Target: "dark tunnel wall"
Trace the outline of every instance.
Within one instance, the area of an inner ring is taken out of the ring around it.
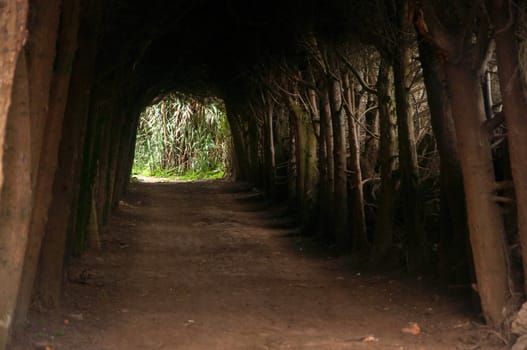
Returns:
[[[32,296],[49,309],[59,305],[65,259],[82,253],[95,239],[127,189],[133,158],[138,117],[143,108],[172,90],[203,97],[216,96],[224,99],[232,132],[234,178],[253,183],[272,199],[287,199],[305,233],[336,244],[343,253],[365,256],[365,263],[376,265],[396,254],[405,255],[405,268],[412,273],[429,266],[447,283],[460,280],[476,285],[486,321],[493,326],[505,325],[524,300],[524,270],[527,260],[520,252],[527,247],[527,121],[521,45],[525,37],[524,8],[506,0],[454,1],[343,1],[224,1],[16,0],[0,3],[0,281],[12,281],[0,285],[0,349],[4,349],[12,330],[24,324]]]

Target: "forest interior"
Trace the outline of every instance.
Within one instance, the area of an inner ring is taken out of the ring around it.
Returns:
[[[527,97],[527,2],[521,0],[275,0],[263,2],[235,0],[0,0],[0,349],[107,349],[527,349]],[[149,176],[177,177],[192,181],[162,183]]]

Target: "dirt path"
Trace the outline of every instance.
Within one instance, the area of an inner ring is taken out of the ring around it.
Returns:
[[[27,332],[19,337],[11,349],[35,349],[35,343],[51,345],[52,349],[107,350],[233,349],[443,349],[468,348],[481,340],[471,317],[459,300],[431,289],[423,279],[361,273],[351,268],[346,260],[310,253],[308,241],[289,235],[294,231],[279,212],[272,209],[254,193],[238,185],[216,181],[212,182],[133,184],[131,191],[105,231],[102,251],[93,251],[74,263],[68,275],[63,308],[55,313],[34,311]],[[400,332],[409,322],[418,322],[422,332],[415,336]],[[367,343],[360,340],[370,334],[379,340]]]

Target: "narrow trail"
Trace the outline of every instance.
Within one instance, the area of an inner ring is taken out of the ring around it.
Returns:
[[[18,336],[11,349],[35,349],[35,344],[49,343],[53,350],[66,349],[115,350],[229,349],[444,349],[468,348],[478,341],[472,317],[458,299],[435,291],[421,278],[359,273],[351,268],[347,260],[312,252],[307,241],[291,234],[294,230],[277,210],[272,208],[255,193],[242,186],[221,181],[182,183],[135,183],[104,231],[102,251],[89,251],[82,259],[73,262],[65,289],[64,306],[56,313],[34,311],[24,336]],[[400,332],[409,322],[416,322],[422,327],[419,336]],[[360,340],[370,334],[379,340],[367,343]]]

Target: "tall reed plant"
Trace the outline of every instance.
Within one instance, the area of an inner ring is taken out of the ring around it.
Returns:
[[[228,154],[230,135],[223,102],[215,98],[199,98],[173,93],[167,95],[159,102],[146,108],[141,115],[138,128],[133,173],[154,176],[184,176],[190,174],[202,175],[211,174],[222,174]]]

